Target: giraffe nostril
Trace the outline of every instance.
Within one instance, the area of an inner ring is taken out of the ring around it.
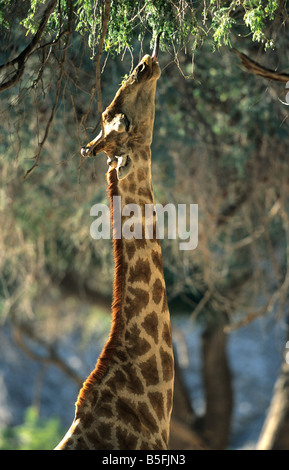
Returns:
[[[95,152],[93,148],[89,147],[82,147],[80,152],[82,157],[84,158],[89,157],[96,154],[95,153]]]
[[[85,157],[87,152],[87,148],[86,147],[82,147],[81,149],[81,153],[80,151],[82,157]]]

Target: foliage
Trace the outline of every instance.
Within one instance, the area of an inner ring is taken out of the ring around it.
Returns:
[[[130,0],[110,0],[110,19],[105,44],[105,49],[112,54],[118,54],[132,45],[133,39],[136,35],[141,42],[148,30],[154,37],[159,31],[163,31],[162,40],[163,47],[167,49],[185,47],[190,44],[194,47],[198,44],[213,39],[217,47],[223,45],[230,45],[232,41],[240,32],[243,37],[251,35],[252,41],[263,42],[266,48],[274,46],[271,26],[277,17],[287,19],[286,6],[279,5],[278,0],[232,0],[228,2],[221,2],[216,0],[196,2],[182,1],[173,2],[166,0],[144,0],[137,2]],[[67,26],[70,8],[74,9],[74,30],[85,38],[91,50],[91,54],[94,59],[102,30],[102,24],[105,6],[105,2],[100,0],[71,1],[59,0],[58,5],[50,16],[46,28],[46,36],[56,39]],[[27,32],[35,35],[41,18],[40,12],[46,0],[32,0],[25,17],[21,20],[21,24],[26,28]],[[7,4],[1,9],[0,24],[8,29],[13,18],[9,17],[9,2],[0,2]]]
[[[59,421],[57,418],[52,418],[45,420],[40,418],[37,411],[34,407],[30,407],[26,411],[23,424],[0,430],[0,450],[52,450],[60,440],[63,435]]]

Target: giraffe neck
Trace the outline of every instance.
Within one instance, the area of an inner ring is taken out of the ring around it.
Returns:
[[[76,407],[75,425],[79,433],[88,419],[92,444],[89,443],[88,432],[85,433],[85,445],[105,449],[166,449],[168,445],[170,417],[172,407],[173,387],[173,358],[170,321],[163,272],[160,243],[155,236],[151,239],[145,239],[143,233],[140,239],[128,239],[124,236],[120,239],[114,239],[114,250],[115,272],[112,328],[107,342],[94,370],[85,383],[79,395]],[[127,204],[137,204],[141,211],[143,232],[145,226],[144,222],[145,206],[154,204],[154,199],[150,175],[150,148],[141,151],[133,157],[144,161],[123,180],[117,181],[116,170],[108,171],[108,187],[111,204],[114,196],[121,196],[121,213]],[[130,219],[129,215],[122,217],[122,230]]]
[[[120,319],[119,330],[121,341],[126,343],[132,323],[139,329],[143,330],[143,318],[149,309],[155,312],[156,316],[165,316],[169,317],[163,272],[160,241],[156,237],[156,217],[155,213],[149,215],[149,208],[154,208],[154,200],[150,172],[150,150],[148,146],[147,153],[143,152],[139,158],[147,158],[147,162],[139,169],[131,172],[127,178],[118,182],[116,191],[110,194],[119,196],[120,207],[116,210],[122,214],[122,219],[121,231],[122,235],[121,242],[115,241],[114,245],[115,263],[115,291],[120,293],[118,298]],[[116,181],[115,174],[111,172],[109,176],[110,181]],[[155,334],[158,333],[157,321],[155,321]],[[138,360],[137,353],[133,359]],[[131,209],[134,215],[131,219]],[[142,357],[140,352],[140,361]]]

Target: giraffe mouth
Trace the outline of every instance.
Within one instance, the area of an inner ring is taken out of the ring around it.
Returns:
[[[132,166],[132,162],[130,157],[128,155],[124,154],[119,156],[109,157],[107,162],[111,169],[116,169],[118,181],[124,178],[128,175],[130,171]]]

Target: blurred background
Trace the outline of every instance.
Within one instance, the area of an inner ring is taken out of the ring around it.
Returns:
[[[289,241],[289,200],[288,107],[285,83],[269,81],[248,73],[228,43],[216,46],[213,40],[200,37],[182,47],[168,41],[169,25],[164,23],[165,32],[159,59],[162,75],[157,84],[156,113],[152,151],[152,177],[156,203],[199,204],[199,244],[193,251],[179,251],[179,240],[162,240],[163,258],[176,358],[176,378],[171,440],[171,449],[289,449],[289,366],[286,361],[288,335]],[[80,17],[79,2],[55,2],[56,12],[44,33],[25,58],[23,72],[21,61],[13,62],[36,36],[46,12],[40,9],[54,2],[36,2],[38,18],[29,8],[33,2],[0,2],[1,65],[0,70],[2,85],[17,76],[13,85],[1,89],[0,122],[0,449],[52,449],[72,422],[77,395],[82,383],[93,368],[110,329],[110,309],[113,277],[112,240],[93,240],[90,235],[90,208],[97,203],[108,204],[105,175],[107,166],[105,154],[82,162],[78,150],[96,135],[99,120],[96,69],[100,67],[103,110],[110,103],[122,81],[143,54],[151,51],[152,32],[144,27],[142,39],[132,30],[129,47],[122,36],[123,50],[109,50],[109,39],[116,30],[113,20],[101,61],[97,56],[97,45],[87,40],[75,26]],[[268,68],[285,71],[288,63],[288,30],[280,11],[274,21],[264,27],[274,42],[274,48],[266,49],[263,43],[236,30],[232,44]],[[146,2],[155,7],[160,23],[169,20],[160,15],[161,3],[166,6],[172,2]],[[72,29],[69,9],[74,5],[75,21]],[[111,15],[116,18],[117,2],[111,2]],[[105,2],[89,2],[104,10]],[[142,15],[130,9],[129,18]],[[124,14],[130,2],[122,2]]]

